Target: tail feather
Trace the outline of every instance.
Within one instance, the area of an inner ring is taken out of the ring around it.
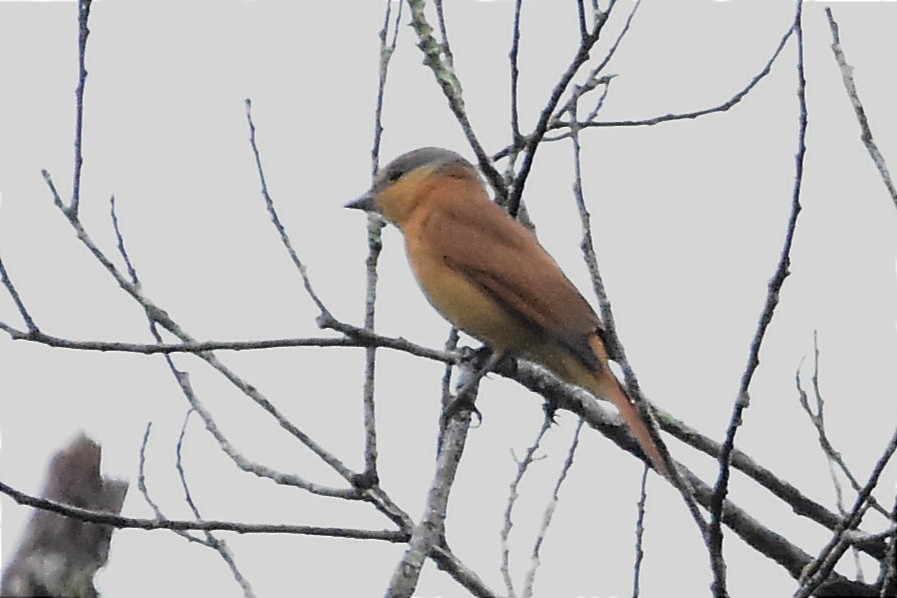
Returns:
[[[622,418],[641,448],[651,461],[657,471],[665,477],[669,477],[670,473],[662,454],[638,408],[633,404],[620,383],[607,366],[607,353],[601,341],[597,336],[593,336],[591,344],[605,366],[592,376],[588,389],[613,403],[617,408]]]

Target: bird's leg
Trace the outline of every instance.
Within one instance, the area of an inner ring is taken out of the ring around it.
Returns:
[[[560,405],[558,401],[553,397],[546,397],[543,404],[543,410],[546,417],[550,420],[552,424],[556,424],[556,412]]]
[[[478,366],[485,359],[485,364],[476,369],[471,377],[466,380],[462,377],[455,397],[445,408],[441,416],[440,429],[444,430],[454,416],[463,411],[469,411],[475,413],[479,421],[482,421],[482,415],[475,405],[475,392],[481,379],[493,369],[505,355],[500,352],[494,352],[487,345],[475,351],[472,363]]]
[[[470,360],[477,370],[485,368],[489,360],[494,353],[493,349],[488,345],[482,345],[482,346],[474,350]]]

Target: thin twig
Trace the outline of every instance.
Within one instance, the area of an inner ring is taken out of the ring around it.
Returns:
[[[205,544],[217,552],[228,567],[235,580],[240,586],[246,598],[254,598],[255,595],[249,582],[239,569],[231,551],[224,540],[217,537],[210,531],[204,531]],[[176,460],[175,464],[182,487],[186,503],[193,513],[196,520],[203,519],[190,491],[185,470],[183,466],[183,447],[188,423],[193,410],[189,409],[185,415],[176,445]]]
[[[74,166],[72,198],[68,209],[73,216],[77,216],[80,202],[80,196],[81,174],[83,162],[82,148],[83,120],[84,107],[83,103],[84,91],[87,78],[86,61],[87,40],[90,32],[88,26],[91,4],[91,0],[79,0],[78,11],[79,36],[78,43],[78,62],[79,66],[78,81],[76,92],[76,114],[74,152]]]
[[[249,473],[272,480],[279,484],[295,486],[318,495],[351,499],[360,499],[359,495],[355,488],[333,488],[317,484],[306,480],[297,475],[282,473],[247,459],[238,452],[220,430],[213,417],[196,395],[186,372],[177,368],[170,354],[162,354],[167,366],[193,411],[200,415],[206,429],[215,439],[222,450],[238,467]],[[139,278],[127,251],[117,215],[115,202],[111,201],[110,207],[118,251],[127,265],[132,286],[139,288]],[[150,333],[158,344],[162,339],[158,321],[153,315],[153,310],[146,310]],[[202,355],[209,356],[213,354],[207,353]]]
[[[51,509],[66,515],[90,521],[128,527],[140,527],[146,529],[191,529],[204,530],[221,529],[247,533],[301,533],[406,542],[410,536],[405,530],[410,529],[410,518],[390,500],[380,488],[371,488],[363,496],[403,528],[397,532],[371,532],[333,528],[318,528],[306,526],[249,526],[224,522],[181,522],[155,521],[121,518],[110,521],[106,514],[44,502],[39,505],[32,502],[29,497],[3,484],[0,490],[27,504]],[[134,270],[128,259],[128,275],[123,274],[93,241],[78,217],[77,210],[63,204],[52,178],[47,171],[41,171],[51,192],[53,202],[64,215],[82,243],[125,291],[144,309],[155,330],[157,324],[163,326],[187,345],[196,343],[169,315],[142,293]],[[262,394],[223,365],[212,352],[204,352],[197,354],[239,389],[276,418],[278,422],[347,479],[351,478],[351,471],[320,447],[284,418]],[[464,586],[479,596],[493,596],[475,574],[467,568],[445,546],[434,546],[430,556]],[[371,335],[333,319],[326,309],[322,309],[322,315],[318,320],[322,327],[334,329],[349,336],[371,339]],[[319,307],[323,307],[315,295],[303,266],[293,251],[292,256],[301,274],[306,288]],[[178,372],[177,378],[184,388],[189,387],[187,372]],[[285,241],[286,234],[275,212],[271,209],[271,215]],[[261,168],[260,156],[256,152],[256,165]],[[262,179],[263,194],[267,195],[267,187]],[[12,327],[1,325],[4,330],[11,331]]]
[[[117,242],[116,246],[125,263],[128,274],[133,284],[139,289],[140,287],[140,280],[136,271],[131,261],[128,253],[125,247],[122,233],[120,227],[117,212],[115,195],[110,196],[110,215],[114,233]]]
[[[0,279],[7,289],[26,325],[28,331],[25,335],[39,334],[39,330],[26,307],[10,278],[1,257],[0,260]],[[6,331],[13,330],[6,325],[0,322],[0,328]]]
[[[399,2],[393,27],[393,35],[391,40],[387,43],[392,2],[388,2],[386,8],[383,27],[379,32],[380,46],[380,59],[379,66],[377,96],[375,104],[374,127],[374,133],[371,153],[372,169],[372,176],[376,174],[379,169],[380,146],[383,132],[382,119],[382,114],[389,62],[397,46],[397,41],[404,2]]]
[[[562,96],[579,70],[589,59],[591,50],[600,37],[601,32],[608,18],[608,13],[597,14],[592,30],[580,39],[580,43],[574,56],[567,68],[560,77],[558,82],[550,93],[532,133],[527,138],[522,162],[515,178],[507,202],[501,202],[512,216],[516,216],[519,209],[523,191],[539,146],[548,129],[551,119],[556,110]]]
[[[140,445],[138,457],[138,488],[143,497],[146,502],[154,512],[157,520],[162,520],[166,519],[160,507],[151,496],[146,481],[146,451],[148,446],[152,428],[152,423],[148,422]],[[170,530],[174,533],[191,542],[202,543],[202,540],[196,537],[184,530]]]
[[[635,119],[612,121],[596,121],[589,118],[579,124],[582,129],[597,127],[622,127],[651,126],[680,120],[695,119],[706,115],[727,111],[745,99],[748,95],[771,71],[773,65],[781,53],[786,43],[794,32],[793,22],[779,41],[774,53],[764,66],[762,70],[757,74],[740,90],[723,103],[710,107],[686,113],[666,114],[644,119]],[[553,118],[548,127],[548,132],[564,129],[569,129],[570,123],[559,118]],[[517,149],[517,145],[513,144],[504,148],[493,155],[491,159],[496,160],[504,158]],[[557,135],[546,134],[542,141],[553,142],[569,138],[571,132],[567,131]],[[524,136],[523,143],[528,142],[529,138]]]
[[[525,578],[523,590],[523,598],[532,598],[535,579],[540,563],[541,548],[559,501],[561,487],[567,478],[574,461],[575,454],[578,447],[584,421],[581,417],[577,423],[571,443],[565,460],[560,471],[548,503],[545,508],[531,555],[531,563]]]
[[[743,413],[749,403],[749,388],[753,375],[759,364],[759,353],[767,329],[772,320],[785,279],[789,275],[790,254],[798,216],[801,210],[800,197],[806,148],[807,114],[802,25],[802,0],[798,0],[793,26],[797,42],[797,92],[799,107],[798,147],[795,157],[795,178],[791,202],[791,208],[780,258],[768,286],[767,297],[750,347],[747,366],[742,376],[739,389],[718,461],[719,471],[710,512],[709,546],[714,575],[713,590],[715,596],[726,596],[726,574],[722,548],[721,513],[728,488],[730,473],[730,458],[735,442],[736,433],[742,422]]]
[[[646,465],[641,476],[639,501],[637,503],[637,514],[635,534],[636,541],[635,546],[635,561],[633,567],[633,598],[639,598],[640,594],[640,582],[642,565],[644,557],[643,543],[645,530],[644,525],[647,497],[647,482],[649,469]]]
[[[819,384],[819,352],[817,334],[814,330],[814,358],[813,373],[811,379],[815,401],[815,413],[810,406],[807,394],[800,382],[800,367],[795,375],[795,379],[799,397],[799,403],[807,415],[817,432],[818,441],[829,464],[829,471],[836,497],[836,505],[841,515],[845,515],[843,504],[843,492],[834,467],[837,467],[848,480],[854,491],[860,493],[861,485],[854,474],[848,467],[839,451],[837,451],[829,438],[826,430],[825,413],[825,404]],[[870,495],[870,502],[873,508],[885,517],[890,519],[890,513]]]
[[[612,310],[600,272],[591,233],[590,215],[585,202],[582,182],[581,147],[576,114],[578,103],[574,102],[570,108],[573,123],[571,130],[574,170],[573,193],[579,214],[582,228],[582,239],[580,245],[599,303],[603,325],[602,330],[602,337],[612,358],[621,365],[625,375],[627,393],[647,425],[651,437],[661,454],[670,474],[669,480],[680,493],[702,536],[706,537],[706,523],[695,501],[690,488],[676,471],[675,463],[660,435],[650,406],[641,392],[636,376],[627,359],[621,342],[617,334]],[[574,85],[573,96],[580,97],[580,88]]]
[[[519,77],[519,67],[518,62],[520,35],[520,20],[522,8],[522,0],[515,0],[514,5],[513,23],[511,47],[509,52],[510,88],[510,113],[512,140],[512,147],[516,148],[522,136],[519,120],[519,103],[518,99]]]
[[[866,483],[859,493],[851,510],[836,530],[830,540],[820,552],[818,556],[802,570],[801,585],[795,593],[793,598],[807,598],[815,593],[820,586],[833,574],[834,567],[851,544],[845,537],[845,531],[853,529],[860,524],[862,518],[869,507],[869,497],[877,485],[882,472],[897,449],[897,431],[895,431],[875,465]]]
[[[461,85],[449,58],[451,54],[450,49],[446,55],[447,39],[440,43],[433,36],[433,29],[426,20],[424,0],[407,0],[412,13],[411,24],[419,40],[418,45],[424,56],[424,63],[433,73],[465,135],[476,156],[481,170],[502,204],[507,195],[507,190],[503,179],[495,168],[491,159],[484,149],[473,129],[465,110]]]
[[[799,402],[816,430],[819,444],[826,458],[827,467],[835,494],[835,505],[842,517],[846,516],[843,488],[837,473],[836,468],[840,466],[849,478],[854,478],[841,457],[829,440],[824,417],[825,409],[825,403],[818,384],[818,375],[819,355],[816,332],[814,329],[814,370],[812,378],[813,383],[816,407],[815,414],[810,406],[807,393],[802,387],[800,379],[801,366],[799,366],[795,374],[795,382],[799,397]],[[854,545],[852,549],[858,581],[864,581],[859,549]],[[854,480],[855,489],[859,492],[859,484]],[[891,517],[886,512],[885,517]]]
[[[734,531],[739,537],[761,554],[781,565],[794,579],[799,579],[805,569],[813,560],[810,555],[775,531],[763,525],[740,507],[727,499],[724,503],[722,519],[724,524]],[[859,596],[867,596],[874,591],[869,584],[852,581],[834,573],[825,581],[826,593],[821,595],[836,596],[840,595]],[[696,499],[707,508],[713,499],[714,489],[686,469],[684,472],[695,491]]]
[[[730,461],[732,467],[740,471],[785,503],[796,515],[807,518],[829,530],[835,530],[841,521],[841,517],[803,494],[795,487],[738,449],[734,449]],[[662,429],[686,444],[707,455],[717,459],[721,451],[721,444],[702,434],[697,430],[688,426],[670,413],[653,406]],[[886,549],[884,542],[876,541],[864,545],[860,548],[876,559],[881,559]]]
[[[874,142],[872,132],[863,105],[860,100],[856,87],[853,75],[853,67],[848,64],[840,42],[839,27],[832,14],[831,8],[826,6],[825,11],[831,30],[833,42],[831,47],[841,72],[843,82],[848,96],[854,109],[861,132],[861,138],[887,189],[893,202],[897,207],[897,189],[889,173],[885,159]]]
[[[602,324],[602,336],[614,361],[624,364],[628,364],[623,345],[617,333],[612,307],[600,271],[595,251],[591,228],[591,216],[585,202],[583,187],[579,128],[576,122],[577,105],[575,101],[569,108],[574,122],[571,128],[571,137],[573,153],[574,178],[572,187],[574,199],[580,219],[582,237],[580,243],[580,248],[592,282],[593,290],[598,300]],[[656,421],[653,425],[648,426],[666,461],[671,461],[668,451],[660,438],[656,434]],[[637,405],[642,402],[640,392],[634,399]],[[579,97],[579,87],[574,87],[573,97]],[[630,380],[634,373],[627,375],[627,388],[631,386]],[[651,422],[653,418],[649,415],[646,420]],[[640,408],[640,411],[651,411]]]
[[[450,69],[454,70],[454,58],[448,38],[448,33],[445,16],[444,8],[442,0],[434,0],[434,2],[437,14],[437,21],[440,33],[442,52],[447,65]]]
[[[517,360],[516,364],[502,362],[494,369],[497,374],[514,380],[549,401],[584,418],[589,426],[600,432],[621,448],[635,456],[641,454],[619,416],[612,414],[591,398],[588,392],[563,383],[539,366],[523,360]],[[749,545],[783,567],[796,579],[807,564],[812,561],[812,557],[778,533],[764,526],[730,501],[725,500],[722,521]],[[714,489],[681,464],[677,463],[676,468],[684,478],[688,487],[693,488],[696,501],[704,507],[709,506]],[[802,514],[806,508],[818,516],[810,500],[788,501],[794,510]],[[885,549],[880,541],[862,545],[863,549],[880,558]],[[847,582],[838,576],[830,579],[825,583],[841,588]],[[831,519],[836,522],[840,521],[836,515],[830,514]],[[661,416],[661,422],[672,417]],[[821,512],[825,510],[816,505]]]
[[[540,447],[543,439],[553,422],[551,417],[547,413],[535,438],[525,452],[523,459],[517,460],[517,470],[509,488],[508,498],[503,516],[503,524],[500,532],[501,550],[501,564],[500,568],[509,598],[517,598],[510,572],[510,550],[509,539],[513,524],[512,513],[519,496],[518,488],[530,466],[536,459],[535,454]]]
[[[262,195],[269,215],[282,243],[287,251],[302,280],[306,291],[319,310],[324,320],[333,320],[334,318],[314,291],[305,266],[298,256],[282,222],[279,217],[272,198],[269,193],[258,147],[256,141],[256,128],[252,116],[250,99],[245,99],[246,116],[250,132],[250,143],[259,177]]]
[[[297,347],[362,347],[375,346],[404,352],[431,360],[447,363],[457,362],[457,356],[452,353],[431,349],[411,342],[399,337],[387,337],[347,325],[339,324],[334,328],[345,334],[345,338],[323,337],[228,341],[187,341],[180,343],[170,343],[152,344],[111,341],[79,341],[49,335],[39,331],[29,332],[17,329],[0,321],[0,329],[9,334],[11,339],[32,342],[51,347],[83,351],[122,352],[143,354],[198,353],[213,351],[242,351]]]
[[[355,485],[369,487],[378,483],[377,462],[378,457],[375,394],[376,358],[376,346],[370,346],[365,349],[365,364],[362,397],[365,443],[364,452],[365,470],[356,480]],[[382,110],[389,63],[397,44],[399,25],[403,3],[399,3],[395,24],[395,32],[389,45],[387,43],[392,3],[387,2],[383,27],[380,32],[380,55],[378,91],[375,112],[375,131],[371,153],[371,168],[372,176],[376,175],[379,165],[379,149],[382,137]],[[366,259],[366,273],[364,330],[373,332],[375,326],[376,304],[378,277],[378,263],[382,248],[382,219],[373,215],[368,215],[367,222],[368,253]]]
[[[229,521],[209,520],[205,521],[131,518],[77,507],[33,496],[19,491],[0,480],[0,492],[8,496],[17,503],[71,517],[80,521],[110,525],[120,529],[167,530],[229,531],[244,534],[285,534],[368,540],[379,540],[395,543],[407,542],[408,534],[400,531],[380,530],[372,530],[279,524],[242,523]]]
[[[615,76],[598,77],[615,54],[631,27],[633,19],[641,4],[641,0],[636,0],[620,32],[603,59],[596,67],[591,70],[583,83],[577,86],[576,91],[565,104],[557,110],[555,119],[562,119],[570,110],[574,103],[578,103],[581,97],[599,85],[605,85]],[[580,128],[586,123],[593,121],[597,114],[602,102],[599,102],[595,109],[590,112],[588,117],[579,124]],[[577,121],[576,116],[571,114],[571,121]]]
[[[122,289],[143,307],[149,317],[184,342],[196,342],[167,313],[143,294],[137,286],[124,275],[120,271],[94,242],[77,217],[68,213],[64,208],[49,174],[45,170],[45,178],[51,190],[54,203],[64,214],[81,242],[116,281]],[[221,362],[213,352],[205,352],[196,354],[226,378],[234,386],[272,416],[280,426],[311,450],[347,480],[351,480],[354,474],[346,465],[291,422],[258,390]]]

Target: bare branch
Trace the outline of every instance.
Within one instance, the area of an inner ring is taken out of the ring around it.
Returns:
[[[566,103],[557,110],[556,115],[549,127],[550,128],[566,114],[570,112],[574,104],[578,104],[580,98],[600,85],[605,85],[616,75],[611,75],[604,77],[598,77],[615,54],[630,29],[633,19],[641,4],[641,0],[636,1],[616,39],[600,63],[590,71],[584,82],[576,87],[574,92]],[[593,122],[603,102],[603,97],[589,114],[587,118],[578,125],[581,129],[585,123]],[[572,127],[573,122],[578,122],[576,115],[571,113],[571,122],[564,125]]]
[[[251,100],[246,99],[245,104],[247,121],[250,131],[250,143],[260,181],[261,191],[268,213],[277,232],[295,267],[300,275],[307,293],[320,311],[321,317],[327,320],[333,320],[333,317],[317,295],[312,286],[305,267],[296,252],[285,228],[280,219],[271,196],[268,190],[260,155],[256,141],[256,130],[251,111]]]
[[[205,544],[217,552],[228,567],[235,580],[240,586],[246,598],[254,598],[255,595],[250,584],[240,571],[232,554],[225,541],[217,537],[211,531],[204,531]],[[200,511],[194,500],[187,481],[186,472],[183,466],[183,446],[188,423],[193,410],[191,408],[185,415],[176,445],[176,467],[184,494],[185,501],[193,514],[196,520],[203,520]]]
[[[445,433],[445,416],[452,407],[453,402],[457,400],[452,393],[452,376],[455,363],[462,364],[462,368],[459,371],[461,375],[466,375],[465,368],[470,367],[466,364],[472,359],[469,348],[463,347],[456,353],[461,356],[458,361],[454,363],[445,363],[441,382],[440,405],[442,414],[439,421],[436,443],[437,452],[440,452]],[[460,335],[456,328],[451,327],[447,338],[444,345],[446,352],[456,352]]]
[[[895,431],[873,469],[868,480],[859,493],[851,510],[835,531],[832,537],[815,559],[803,568],[800,577],[801,585],[794,594],[794,598],[807,598],[815,593],[821,585],[834,575],[834,567],[851,544],[845,536],[845,532],[853,529],[859,525],[863,516],[870,506],[869,499],[879,480],[882,472],[897,449],[897,431]]]
[[[831,443],[828,437],[824,416],[824,409],[825,403],[820,390],[818,378],[819,354],[816,331],[814,329],[814,368],[812,378],[816,407],[816,413],[811,409],[806,391],[802,388],[800,380],[800,366],[795,375],[795,381],[799,396],[799,403],[816,429],[820,447],[825,455],[830,477],[835,494],[835,504],[843,519],[846,515],[843,490],[835,468],[840,467],[858,493],[860,489],[859,484],[844,462],[840,454]],[[864,580],[859,551],[855,545],[852,550],[857,578],[860,582]],[[890,515],[880,507],[872,496],[869,501],[889,519]]]
[[[871,129],[863,106],[858,95],[853,75],[853,67],[848,64],[841,45],[838,25],[834,18],[830,7],[826,7],[825,12],[830,26],[833,42],[831,47],[839,67],[847,94],[853,106],[861,132],[861,139],[876,166],[893,202],[897,207],[897,190],[890,175],[884,158],[874,141]]]
[[[732,467],[742,472],[789,506],[795,514],[809,519],[830,530],[836,529],[842,518],[804,495],[795,487],[782,479],[767,468],[762,466],[740,450],[734,448],[730,461]],[[714,458],[718,458],[721,451],[721,445],[680,421],[675,416],[657,407],[653,407],[662,429],[688,445]],[[874,535],[866,534],[869,541],[860,547],[875,559],[881,559],[885,553],[886,545],[879,540],[875,540]]]
[[[7,332],[12,339],[33,342],[52,347],[83,351],[124,352],[143,354],[200,353],[212,351],[240,351],[298,347],[362,347],[375,346],[404,352],[435,361],[453,363],[458,359],[453,353],[436,350],[421,346],[399,337],[389,337],[365,331],[347,324],[335,323],[330,327],[345,334],[345,338],[292,338],[257,340],[227,341],[188,341],[181,343],[169,343],[151,344],[110,341],[79,341],[52,336],[38,331],[30,332],[19,330],[0,321],[0,330]]]
[[[612,310],[600,272],[591,234],[590,214],[585,203],[582,181],[581,149],[577,116],[577,102],[569,106],[572,120],[571,132],[574,172],[573,193],[582,226],[582,239],[580,245],[593,285],[594,291],[599,301],[602,323],[602,339],[608,348],[610,357],[622,366],[625,376],[627,393],[640,413],[670,472],[670,482],[677,488],[705,541],[707,529],[706,523],[695,501],[690,489],[676,470],[675,463],[660,435],[650,406],[641,391],[636,376],[627,359],[621,342],[617,334]],[[575,85],[572,95],[578,99],[581,95],[581,89]]]
[[[639,598],[640,594],[640,582],[642,565],[644,556],[643,543],[645,529],[644,526],[644,519],[646,511],[647,493],[647,483],[649,468],[645,465],[640,484],[640,494],[637,506],[637,514],[635,534],[636,539],[635,548],[635,561],[633,567],[633,598]]]
[[[520,36],[520,19],[522,8],[522,0],[515,0],[514,7],[512,38],[511,47],[509,52],[510,78],[510,113],[512,140],[512,146],[515,154],[522,135],[519,122],[519,103],[518,99],[519,85],[519,73],[518,60]]]
[[[375,104],[374,127],[374,134],[371,155],[372,168],[371,173],[373,177],[379,169],[379,162],[380,146],[383,132],[382,119],[382,114],[388,69],[389,64],[396,47],[404,2],[399,2],[393,26],[393,34],[391,40],[387,42],[389,32],[392,3],[388,2],[386,7],[383,26],[379,33],[380,45],[380,56],[377,95]]]
[[[358,487],[369,487],[378,483],[377,462],[377,436],[375,398],[376,346],[368,346],[365,351],[365,369],[362,395],[365,442],[364,456],[365,462],[365,471],[352,482]],[[387,46],[387,40],[392,2],[387,2],[383,27],[380,33],[380,56],[378,89],[375,111],[375,131],[371,154],[371,166],[372,176],[376,175],[379,165],[379,151],[382,135],[382,111],[389,64],[396,47],[403,3],[399,3],[391,42]],[[375,325],[375,318],[378,275],[378,263],[382,248],[381,232],[384,224],[381,218],[368,214],[367,228],[368,254],[366,260],[366,280],[364,330],[373,332]]]
[[[586,21],[585,13],[584,0],[577,0],[577,13],[580,38],[583,39],[588,35],[588,31]]]
[[[201,538],[193,535],[184,530],[169,530],[188,541],[196,543],[217,550],[231,570],[240,585],[244,586],[245,581],[237,570],[232,558],[224,543],[213,536],[209,531],[205,531],[205,537]],[[152,425],[148,423],[140,446],[138,468],[138,487],[145,500],[153,510],[157,520],[167,519],[159,506],[150,495],[145,476],[146,451],[149,441]],[[251,596],[252,591],[247,582],[244,588],[244,595]],[[182,429],[182,436],[189,416],[193,409],[187,411]],[[195,520],[200,521],[201,517],[195,512]],[[183,435],[178,441],[178,452],[180,452],[180,445]],[[180,463],[177,464],[180,470]]]
[[[674,121],[698,118],[710,114],[727,111],[744,100],[753,89],[771,72],[771,68],[781,53],[786,43],[794,32],[793,22],[779,42],[773,54],[761,71],[757,74],[739,91],[723,103],[707,108],[685,113],[667,114],[645,119],[636,119],[612,121],[595,121],[593,115],[579,123],[581,128],[585,129],[595,127],[620,127],[651,126]],[[555,118],[550,121],[548,128],[549,132],[561,129],[569,129],[571,123],[560,118],[564,111],[559,110]],[[505,147],[492,156],[492,160],[499,160],[509,155],[512,151],[516,151],[517,144]],[[567,139],[570,135],[569,130],[559,134],[553,135],[546,134],[542,141],[551,142]],[[529,137],[522,138],[523,144],[529,141]]]
[[[481,170],[500,200],[507,198],[507,190],[503,180],[479,141],[466,113],[461,86],[450,60],[450,53],[446,54],[445,44],[440,44],[432,35],[433,29],[426,20],[424,0],[407,0],[412,13],[411,25],[419,39],[418,46],[424,55],[424,63],[433,73],[448,102],[450,108],[458,121],[476,156]]]
[[[637,444],[629,435],[622,420],[617,416],[609,414],[585,391],[562,383],[541,367],[519,359],[516,363],[501,362],[495,370],[499,375],[513,379],[550,401],[584,418],[589,426],[597,430],[620,447],[635,456],[641,456]],[[722,521],[758,552],[774,560],[783,567],[796,579],[806,565],[812,561],[811,556],[779,534],[765,527],[740,508],[725,500]],[[710,504],[714,489],[680,463],[676,463],[677,470],[683,475],[687,486],[693,488],[695,499],[705,508]],[[844,583],[851,583],[838,576],[834,576],[825,582],[840,587]],[[874,547],[882,545],[874,543],[862,548],[875,551]],[[869,586],[864,584],[854,585],[849,587],[862,587],[869,591]],[[801,503],[794,509],[803,508],[805,504]]]
[[[285,474],[246,459],[235,449],[220,430],[213,417],[196,395],[190,383],[188,373],[177,368],[170,354],[164,354],[163,357],[168,368],[191,407],[203,420],[206,429],[215,439],[224,453],[239,467],[245,471],[285,485],[292,485],[320,495],[352,499],[360,498],[355,488],[343,489],[332,488],[313,483],[295,475]],[[139,279],[126,248],[115,207],[116,202],[112,201],[110,207],[117,247],[121,256],[127,265],[132,286],[139,291]],[[150,332],[158,344],[163,340],[158,327],[160,323],[151,310],[146,310]],[[218,361],[211,353],[202,353],[201,357],[211,364],[208,358]],[[255,391],[253,387],[241,380],[240,382]],[[237,377],[231,372],[232,377]]]
[[[608,13],[598,13],[592,31],[582,38],[573,59],[550,93],[532,133],[527,137],[523,160],[520,168],[513,182],[510,194],[507,198],[507,202],[499,201],[512,216],[516,216],[519,209],[523,191],[527,179],[531,170],[534,158],[540,144],[548,129],[552,116],[556,110],[562,96],[579,70],[589,59],[591,50],[600,38],[601,31],[608,18]]]
[[[882,568],[883,570],[881,589],[879,596],[881,598],[887,598],[888,594],[893,594],[897,585],[897,525],[888,530],[888,552]],[[891,512],[891,521],[897,521],[897,498],[895,498],[895,502]]]
[[[575,429],[574,435],[565,460],[557,479],[548,504],[545,509],[536,539],[532,550],[530,567],[527,572],[524,583],[523,598],[532,598],[536,572],[540,564],[541,547],[551,522],[559,501],[560,489],[566,479],[573,464],[575,454],[579,444],[580,434],[583,426],[584,420],[580,418]]]
[[[414,593],[424,561],[431,553],[434,546],[444,545],[445,521],[449,496],[465,446],[471,419],[471,409],[461,410],[445,419],[435,471],[421,520],[415,525],[405,553],[395,568],[385,595],[391,598],[409,598]],[[488,362],[466,380],[462,377],[456,401],[466,401],[473,408],[480,380],[497,366],[503,356],[499,352],[489,356]]]
[[[53,196],[54,203],[62,211],[82,243],[127,293],[141,305],[149,318],[185,342],[196,342],[168,314],[144,295],[136,284],[126,278],[97,246],[84,228],[79,219],[66,211],[54,187],[49,173],[44,174]],[[279,425],[317,455],[348,481],[352,481],[354,473],[337,458],[291,422],[257,389],[223,364],[213,352],[202,352],[197,355],[226,378],[233,385],[275,419]]]
[[[454,58],[448,38],[448,33],[446,23],[444,8],[442,0],[434,0],[434,2],[437,14],[437,20],[440,33],[442,53],[445,58],[446,63],[450,69],[454,70]]]
[[[68,209],[72,216],[77,217],[80,201],[81,174],[83,162],[82,148],[83,118],[84,107],[83,103],[84,91],[88,73],[86,69],[86,56],[87,40],[90,32],[88,26],[89,17],[92,0],[79,0],[78,7],[79,38],[78,45],[78,59],[79,67],[78,82],[76,90],[76,116],[74,150],[74,166],[72,198]]]
[[[504,511],[502,528],[500,532],[501,548],[501,572],[509,598],[517,598],[510,572],[510,549],[508,540],[513,526],[512,513],[519,496],[518,488],[530,466],[536,459],[535,454],[540,447],[543,439],[552,424],[552,419],[547,413],[534,440],[526,450],[523,459],[519,460],[515,459],[517,463],[517,472],[510,485],[507,503]]]
[[[153,511],[157,520],[166,519],[160,507],[150,494],[146,481],[146,450],[148,446],[152,428],[152,423],[148,422],[142,439],[138,455],[138,488],[147,503]],[[174,533],[188,541],[203,544],[203,540],[191,534],[184,530],[170,530]]]
[[[23,334],[34,334],[38,333],[38,328],[24,304],[17,290],[13,284],[9,276],[1,258],[0,259],[0,279],[6,288],[14,302],[28,329],[28,333]],[[6,331],[13,330],[0,321],[0,328]]]
[[[776,532],[763,525],[744,510],[727,499],[724,503],[722,521],[750,546],[762,554],[778,563],[795,579],[799,579],[805,569],[812,561],[812,557],[797,546]],[[833,571],[820,588],[819,596],[873,596],[875,591],[870,585],[849,580]],[[686,469],[685,473],[695,490],[696,499],[707,508],[716,494],[713,488]]]
[[[75,507],[50,500],[38,498],[19,491],[0,480],[0,492],[8,496],[16,502],[20,504],[63,515],[82,521],[105,524],[121,529],[166,530],[228,531],[244,534],[288,534],[369,540],[379,540],[395,543],[405,543],[408,539],[408,534],[399,531],[379,530],[367,530],[296,525],[243,523],[211,520],[203,521],[161,520],[124,517],[105,512]]]
[[[816,330],[814,332],[814,362],[812,379],[815,401],[815,413],[810,406],[807,394],[800,382],[800,367],[795,376],[796,385],[799,395],[799,402],[816,430],[819,443],[829,465],[829,471],[836,496],[836,504],[842,516],[846,515],[843,505],[843,492],[835,470],[836,466],[848,480],[855,492],[859,493],[861,489],[860,483],[847,466],[840,452],[835,449],[827,434],[824,413],[825,402],[822,396],[819,384],[819,353]],[[873,508],[885,517],[890,519],[890,513],[879,504],[871,495],[870,502]]]
[[[800,195],[803,177],[807,123],[806,88],[804,65],[802,23],[802,12],[803,0],[798,0],[793,27],[797,41],[797,93],[799,105],[799,121],[798,146],[795,158],[795,179],[789,217],[782,251],[774,273],[768,285],[767,297],[750,348],[747,366],[742,376],[738,394],[719,457],[719,473],[714,492],[714,496],[710,511],[710,543],[711,559],[719,565],[714,570],[714,593],[718,596],[726,596],[725,567],[722,552],[721,514],[723,502],[727,494],[730,472],[730,458],[734,446],[736,433],[742,422],[743,411],[749,406],[749,387],[754,373],[759,364],[759,353],[767,329],[773,317],[781,289],[789,272],[790,254],[798,216],[801,210]]]

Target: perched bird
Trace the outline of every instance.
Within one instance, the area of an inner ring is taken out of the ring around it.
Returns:
[[[427,146],[402,154],[379,171],[369,192],[345,206],[378,213],[401,230],[405,239],[407,255],[420,287],[433,307],[457,328],[488,344],[495,352],[519,355],[541,364],[562,379],[613,403],[656,470],[667,477],[669,472],[645,421],[609,368],[600,319],[533,234],[491,200],[475,167],[454,151]]]

